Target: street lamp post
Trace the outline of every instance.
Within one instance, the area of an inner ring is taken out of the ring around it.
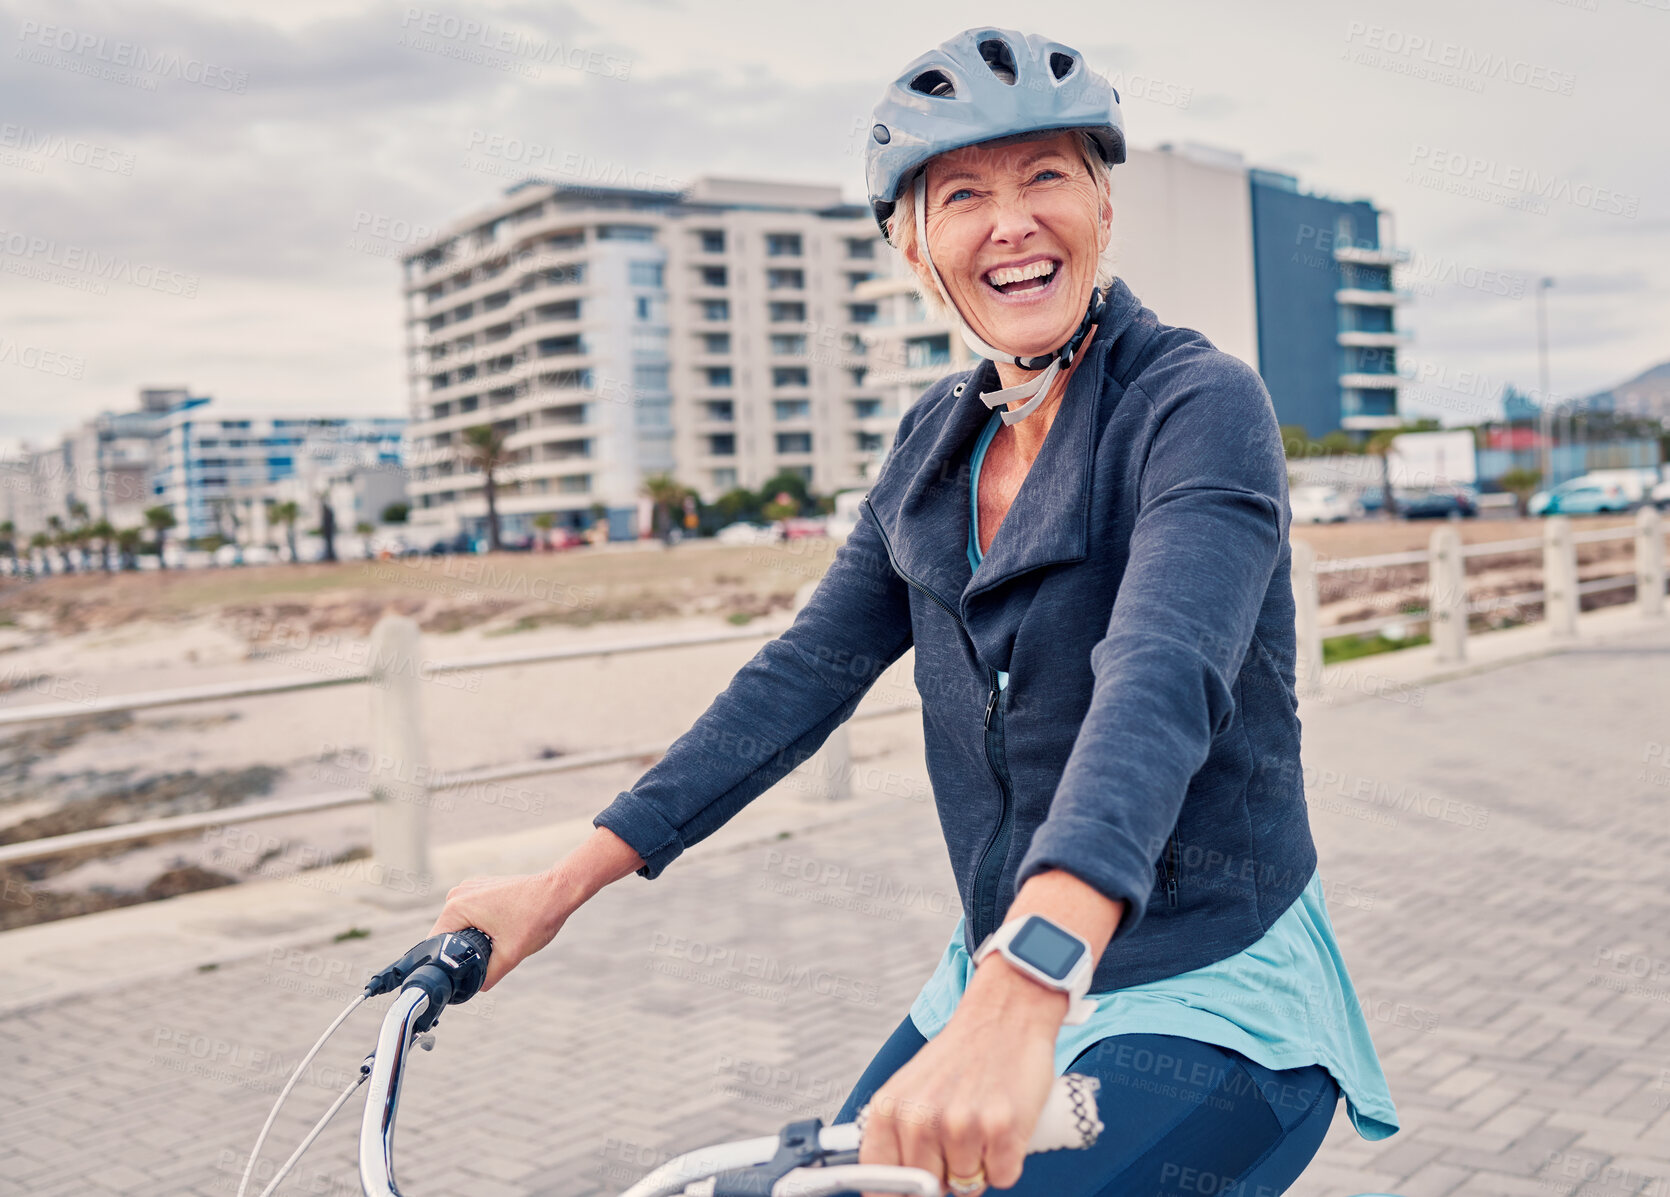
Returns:
[[[1546,292],[1554,283],[1554,278],[1544,276],[1538,280],[1537,301],[1539,352],[1539,374],[1541,449],[1541,466],[1543,486],[1547,488],[1554,486],[1552,444],[1553,418],[1549,388],[1546,305]]]

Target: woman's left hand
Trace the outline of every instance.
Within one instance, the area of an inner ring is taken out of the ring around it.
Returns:
[[[1046,989],[994,954],[977,968],[955,1013],[943,1031],[927,1043],[880,1088],[871,1099],[859,1160],[865,1164],[899,1164],[923,1168],[949,1185],[949,1178],[983,1177],[986,1187],[1010,1188],[1020,1179],[1026,1149],[1054,1081],[1054,1043],[1068,1008],[1067,995]],[[967,1197],[982,1191],[971,1187],[961,1191]]]

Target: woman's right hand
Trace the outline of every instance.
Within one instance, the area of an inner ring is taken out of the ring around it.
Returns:
[[[493,941],[483,992],[489,990],[518,964],[550,943],[579,903],[563,885],[553,869],[538,874],[469,878],[449,891],[443,911],[432,928],[430,936],[475,927],[487,933]]]

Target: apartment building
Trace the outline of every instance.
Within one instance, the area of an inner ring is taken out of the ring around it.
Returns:
[[[866,349],[857,332],[877,311],[853,291],[878,271],[878,236],[864,207],[842,203],[838,188],[704,177],[684,191],[578,186],[532,179],[510,188],[500,200],[445,229],[404,258],[412,416],[407,455],[415,527],[440,533],[482,530],[486,513],[483,475],[463,451],[466,429],[489,422],[504,434],[505,461],[496,473],[498,509],[506,536],[526,534],[540,514],[578,530],[606,515],[612,538],[638,535],[645,478],[666,471],[710,501],[736,486],[756,488],[780,472],[795,472],[820,492],[860,484],[881,446],[881,400],[866,380]]]
[[[299,485],[305,494],[318,495],[358,467],[399,467],[405,417],[347,416],[338,413],[209,411],[207,397],[190,397],[172,406],[161,419],[151,480],[152,503],[171,507],[176,523],[172,536],[184,540],[219,534],[229,540],[248,540],[247,504],[282,496],[285,484]]]

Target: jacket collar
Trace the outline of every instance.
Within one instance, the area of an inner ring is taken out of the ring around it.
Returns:
[[[1107,310],[1072,377],[1043,444],[975,575],[967,562],[971,442],[991,416],[979,393],[999,388],[995,364],[985,360],[963,380],[945,379],[919,401],[927,406],[903,442],[894,445],[898,461],[890,461],[866,497],[899,571],[966,623],[969,600],[1033,569],[1083,559],[1088,553],[1091,484],[1100,398],[1107,356],[1142,306],[1121,279],[1109,287]]]

